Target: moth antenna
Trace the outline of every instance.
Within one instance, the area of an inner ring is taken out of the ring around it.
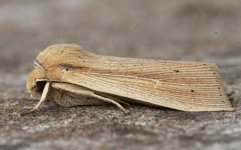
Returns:
[[[34,112],[39,109],[41,105],[46,99],[47,95],[49,91],[50,84],[48,81],[45,86],[40,100],[36,106],[32,109],[29,111],[22,113],[21,114],[22,116],[30,113]]]
[[[90,96],[92,96],[101,100],[111,103],[115,105],[119,108],[125,113],[129,113],[130,112],[121,105],[121,104],[114,100],[101,96],[94,93]]]
[[[36,59],[34,62],[34,64],[35,68],[41,71],[44,71],[44,69],[41,63],[38,63],[40,62]]]

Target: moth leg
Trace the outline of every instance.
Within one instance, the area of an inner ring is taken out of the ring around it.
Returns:
[[[101,100],[111,103],[115,105],[119,108],[126,113],[130,112],[121,105],[121,104],[116,101],[109,98],[108,98],[98,95],[94,93],[90,95]]]
[[[46,99],[47,95],[49,91],[50,84],[48,81],[45,86],[40,100],[36,106],[32,109],[26,112],[22,113],[21,114],[21,115],[25,115],[35,111],[38,110],[41,105]]]
[[[104,97],[109,98],[120,103],[124,104],[128,106],[130,106],[130,104],[126,102],[124,102],[124,101],[117,98],[111,95],[103,93],[102,93],[98,95],[103,95]]]
[[[112,96],[110,97],[109,95],[102,93],[99,94],[94,92],[94,91],[87,89],[83,87],[78,86],[64,83],[53,83],[52,86],[53,88],[62,90],[70,92],[74,94],[76,94],[86,96],[92,97],[97,99],[100,100],[110,103],[111,103],[117,106],[123,111],[126,113],[129,112],[129,111],[125,109],[122,105],[118,103],[118,100],[115,100]],[[63,106],[65,106],[64,104]]]

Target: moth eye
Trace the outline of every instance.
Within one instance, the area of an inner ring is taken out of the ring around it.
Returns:
[[[47,81],[39,81],[36,83],[37,91],[38,92],[42,92],[45,86],[46,82]]]

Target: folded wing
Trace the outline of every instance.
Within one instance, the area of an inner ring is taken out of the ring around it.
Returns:
[[[102,92],[125,97],[138,101],[157,105],[179,110],[188,111],[216,111],[225,110],[229,111],[233,110],[224,91],[223,82],[220,76],[220,73],[215,65],[192,62],[161,61],[157,60],[136,59],[102,56],[91,61],[93,67],[86,69],[85,67],[83,71],[80,66],[67,71],[62,77],[63,81],[82,86],[98,92]]]

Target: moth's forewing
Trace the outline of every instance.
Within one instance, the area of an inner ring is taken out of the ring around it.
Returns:
[[[95,91],[121,96],[133,99],[143,102],[185,111],[208,111],[233,110],[224,91],[223,82],[220,76],[220,73],[215,65],[192,62],[186,62],[164,61],[115,57],[97,56],[94,60],[89,60],[92,66],[93,67],[83,71],[80,67],[71,66],[73,68],[65,72],[62,78],[63,81],[82,86]]]

